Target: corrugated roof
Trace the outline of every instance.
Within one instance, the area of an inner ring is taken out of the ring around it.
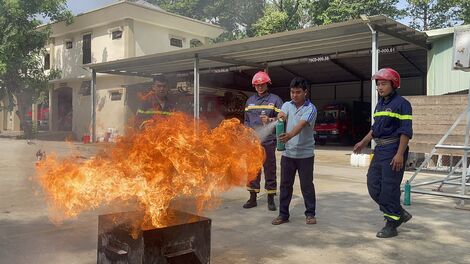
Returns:
[[[200,57],[200,70],[239,66],[262,67],[266,65],[281,65],[286,61],[300,58],[313,59],[319,56],[330,55],[359,51],[370,50],[371,46],[371,31],[367,24],[361,18],[344,22],[285,32],[264,36],[219,43],[195,48],[155,54],[109,62],[85,65],[101,73],[144,76],[151,76],[152,74],[191,71],[194,66],[194,56]],[[418,49],[429,49],[431,45],[427,44],[427,35],[422,32],[415,30],[384,16],[369,17],[369,22],[379,33],[379,41],[380,47],[391,47],[403,45],[410,45]]]

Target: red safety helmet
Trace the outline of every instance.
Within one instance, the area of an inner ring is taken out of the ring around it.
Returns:
[[[252,81],[252,85],[256,85],[268,83],[271,83],[271,80],[269,76],[266,72],[262,71],[258,71],[253,77]]]
[[[372,76],[372,80],[388,80],[392,82],[392,87],[396,89],[400,88],[400,76],[398,72],[390,68],[383,68],[378,71]]]

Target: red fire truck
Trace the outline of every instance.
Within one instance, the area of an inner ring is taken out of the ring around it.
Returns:
[[[352,111],[344,104],[339,103],[327,104],[318,112],[316,123],[314,128],[315,139],[318,144],[322,145],[328,142],[336,142],[345,145],[351,144],[366,135],[370,129],[370,103],[360,102],[353,102],[353,106]]]

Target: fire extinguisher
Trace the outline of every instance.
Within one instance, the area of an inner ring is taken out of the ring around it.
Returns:
[[[285,143],[281,142],[279,138],[281,134],[285,133],[285,121],[282,119],[284,118],[279,118],[276,124],[276,133],[277,143],[277,147],[276,147],[278,151],[284,151],[285,149]]]
[[[404,187],[404,205],[407,206],[411,205],[411,186],[409,180],[407,180]]]

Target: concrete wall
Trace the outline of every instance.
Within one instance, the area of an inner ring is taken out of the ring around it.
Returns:
[[[413,137],[410,143],[410,149],[412,152],[425,153],[429,153],[437,143],[453,124],[458,117],[464,110],[467,104],[467,95],[447,95],[443,96],[411,96],[407,97],[413,108]],[[443,144],[464,145],[466,120],[464,118],[456,127]],[[447,154],[461,155],[463,151],[438,150],[438,153]]]
[[[464,90],[469,88],[470,78],[470,73],[454,70],[452,69],[453,47],[453,42],[454,34],[446,35],[432,41],[433,48],[428,53],[428,64],[427,87],[427,95],[441,95]]]
[[[124,35],[122,38],[113,40],[112,37],[112,30],[124,26],[124,21],[122,21],[99,27],[87,31],[58,37],[54,38],[54,43],[52,60],[54,60],[53,64],[56,68],[62,70],[62,79],[68,79],[86,76],[91,76],[88,70],[83,69],[83,54],[82,50],[83,44],[83,35],[90,33],[92,37],[91,46],[91,59],[92,63],[105,62],[124,58]],[[66,41],[72,41],[73,45],[72,49],[66,49]]]
[[[83,35],[91,33],[91,63],[98,63],[161,52],[182,49],[170,45],[170,37],[181,38],[183,41],[183,48],[189,48],[191,39],[196,39],[207,45],[208,37],[215,37],[222,33],[221,28],[211,25],[165,12],[154,11],[128,3],[120,3],[75,17],[74,22],[70,26],[63,23],[56,23],[52,24],[53,33],[49,43],[45,48],[51,56],[51,68],[56,68],[62,71],[62,78],[55,81],[55,89],[65,85],[73,90],[72,99],[73,114],[72,129],[77,139],[90,132],[91,112],[91,102],[90,96],[80,95],[80,89],[83,81],[91,79],[91,72],[83,68]],[[119,133],[123,133],[129,118],[134,115],[135,102],[131,102],[131,108],[127,104],[127,92],[123,85],[146,81],[145,79],[138,78],[102,75],[98,75],[97,84],[97,124],[96,131],[98,137],[103,136],[108,128],[116,129]],[[57,107],[58,99],[54,89],[50,94],[51,113],[50,118],[50,130],[58,130],[57,122],[59,115]],[[123,94],[120,101],[111,101],[111,91],[119,91]],[[120,39],[112,40],[112,30],[121,29],[124,33]],[[73,46],[70,50],[66,48],[66,41],[72,41]]]
[[[181,48],[170,45],[170,38],[175,37],[183,40],[183,48],[189,48],[191,39],[197,39],[203,43],[206,43],[207,41],[204,37],[198,36],[185,32],[178,30],[156,26],[152,24],[136,21],[134,23],[134,35],[136,42],[135,49],[135,55],[140,56],[148,54],[158,53],[181,49]]]
[[[146,79],[132,77],[103,75],[97,77],[97,88],[96,101],[97,105],[96,120],[96,129],[97,137],[103,137],[108,128],[113,128],[119,134],[123,134],[128,124],[129,119],[136,113],[129,108],[127,92],[123,86],[127,84],[131,84],[144,81]],[[73,81],[66,84],[73,89],[73,131],[76,139],[81,139],[84,134],[89,134],[91,129],[91,95],[81,95],[80,92],[81,81]],[[120,92],[122,95],[120,100],[111,100],[111,92]]]
[[[11,111],[1,110],[0,113],[0,130],[20,131],[20,120],[16,114],[15,111]],[[0,106],[4,107],[8,105],[7,99],[5,98],[4,100],[0,101]]]

